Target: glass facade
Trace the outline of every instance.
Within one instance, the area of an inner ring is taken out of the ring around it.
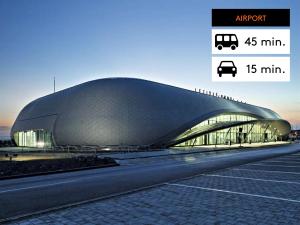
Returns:
[[[209,145],[226,145],[248,143],[254,143],[276,141],[278,137],[278,133],[276,128],[272,127],[269,123],[265,122],[258,122],[256,118],[250,116],[235,114],[228,114],[226,115],[221,115],[214,117],[202,122],[188,130],[178,137],[177,136],[177,140],[185,140],[175,146],[180,147],[194,146]],[[219,129],[215,131],[211,132],[205,132],[215,127],[222,127],[222,125],[226,126],[230,125],[230,127],[223,129]],[[234,125],[235,122],[248,122],[247,124],[239,125]]]
[[[31,130],[18,132],[14,133],[14,139],[17,145],[17,146],[26,147],[40,147],[38,148],[51,147],[52,145],[52,141],[51,133],[47,131],[40,129],[38,130]]]

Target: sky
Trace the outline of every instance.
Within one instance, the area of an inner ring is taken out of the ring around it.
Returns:
[[[32,100],[53,92],[53,77],[56,76],[56,89],[61,90],[90,80],[108,77],[133,77],[156,81],[192,90],[200,88],[224,94],[257,105],[273,109],[292,124],[294,128],[300,129],[300,86],[299,65],[300,3],[296,0],[292,1],[232,0],[221,1],[181,0],[45,0],[0,0],[0,136],[9,134],[9,130],[21,109]],[[225,82],[211,82],[211,8],[291,8],[291,82],[241,82],[237,83]]]

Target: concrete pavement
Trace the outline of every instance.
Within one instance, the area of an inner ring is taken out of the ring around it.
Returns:
[[[26,178],[11,180],[0,181],[0,217],[2,221],[30,214],[57,208],[69,206],[80,202],[105,198],[114,195],[165,183],[207,172],[229,167],[278,156],[294,153],[300,151],[300,145],[290,145],[280,147],[247,151],[235,152],[234,153],[209,155],[204,156],[198,153],[189,156],[188,160],[184,155],[170,160],[158,160],[155,162],[139,164],[126,164],[117,168],[108,168],[85,171],[80,171],[69,173]]]
[[[82,225],[108,224],[119,225],[134,225],[138,224],[143,225],[159,224],[164,225],[186,224],[193,225],[234,225],[239,224],[256,225],[260,224],[265,225],[271,224],[276,225],[298,225],[300,220],[300,153],[286,155],[261,161],[252,163],[220,170],[212,173],[207,173],[188,179],[169,183],[153,188],[104,200],[52,212],[16,221],[11,224],[18,225],[26,225],[30,224],[39,225],[53,224]],[[294,167],[286,167],[288,165]]]

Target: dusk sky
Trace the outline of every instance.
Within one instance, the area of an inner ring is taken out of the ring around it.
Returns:
[[[30,101],[53,92],[53,76],[56,77],[57,90],[61,90],[83,82],[95,79],[110,77],[133,77],[151,80],[189,89],[201,88],[224,94],[257,105],[273,109],[292,124],[300,129],[300,79],[299,75],[300,27],[300,4],[298,0],[290,1],[241,1],[159,0],[126,0],[0,0],[0,136],[7,135],[20,110]],[[228,82],[212,83],[211,78],[211,8],[291,8],[291,82],[248,82],[232,83]]]

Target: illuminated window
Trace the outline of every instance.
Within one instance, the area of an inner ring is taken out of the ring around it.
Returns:
[[[223,115],[216,116],[202,122],[193,127],[176,138],[179,143],[175,146],[190,146],[213,145],[226,145],[247,143],[268,142],[272,141],[276,141],[278,136],[278,131],[270,126],[270,124],[256,121],[258,120],[254,117],[246,115],[234,114],[221,114]],[[207,133],[212,128],[216,129],[220,128],[220,130],[215,131]],[[238,125],[238,122],[248,122],[249,121],[250,123]],[[222,129],[223,126],[228,126],[228,128]],[[187,141],[188,138],[191,137],[191,139]],[[184,140],[184,141],[180,143],[180,140]]]
[[[38,129],[40,130],[31,130],[16,132],[13,136],[17,146],[26,147],[40,147],[38,148],[50,147],[52,146],[51,135],[51,133],[42,129]]]

